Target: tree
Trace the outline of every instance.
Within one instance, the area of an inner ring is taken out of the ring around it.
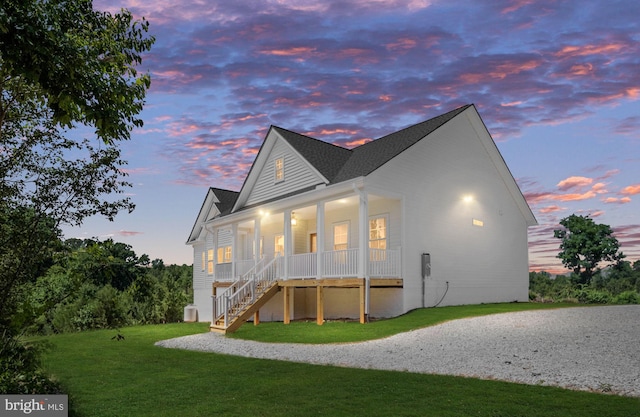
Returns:
[[[613,235],[613,231],[610,226],[603,224],[597,224],[588,216],[581,216],[573,214],[561,220],[559,224],[565,228],[554,230],[554,237],[561,239],[560,251],[557,257],[561,259],[564,266],[570,269],[580,277],[580,283],[585,284],[589,283],[599,263],[603,261],[620,262],[626,255],[618,251],[619,243]]]
[[[138,75],[136,67],[142,62],[142,53],[149,50],[155,39],[147,36],[148,21],[134,21],[130,12],[123,10],[117,14],[93,10],[92,0],[3,0],[0,10],[0,80],[5,81],[20,78],[28,85],[38,87],[38,93],[52,113],[52,122],[69,128],[78,123],[94,127],[97,136],[107,143],[129,138],[132,127],[143,125],[137,115],[142,109],[146,92],[150,84],[149,74]],[[11,101],[0,107],[0,129],[6,112],[12,106]]]
[[[0,350],[14,342],[12,338],[21,322],[13,320],[27,283],[34,282],[58,249],[61,224],[80,225],[87,216],[98,214],[111,219],[122,210],[132,211],[134,206],[129,198],[118,198],[129,185],[121,168],[127,163],[121,159],[117,142],[130,139],[130,131],[143,123],[138,117],[150,82],[149,74],[138,74],[136,67],[142,62],[142,54],[150,49],[155,39],[146,35],[148,22],[134,20],[130,12],[124,10],[116,14],[93,10],[92,0],[3,0],[0,7]],[[94,132],[79,140],[69,137],[74,128],[88,128]]]

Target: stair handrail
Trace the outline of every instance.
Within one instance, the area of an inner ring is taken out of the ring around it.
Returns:
[[[225,303],[225,298],[231,295],[235,292],[245,283],[250,279],[255,270],[256,270],[262,266],[267,258],[263,256],[258,262],[243,275],[236,280],[229,286],[222,291],[213,298],[213,310],[212,324],[216,322],[223,317],[224,313],[228,308]]]
[[[277,281],[278,276],[277,269],[279,265],[279,255],[278,255],[266,265],[259,272],[248,278],[246,282],[233,293],[224,295],[224,327],[226,328],[244,309],[247,306],[254,303],[258,297],[267,290],[267,287],[258,288],[258,283],[266,282],[271,283]],[[214,322],[222,318],[221,314]],[[267,279],[264,278],[266,274]]]

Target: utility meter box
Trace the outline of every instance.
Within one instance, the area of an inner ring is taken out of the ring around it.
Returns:
[[[422,277],[425,278],[430,276],[431,274],[431,257],[429,253],[422,253],[421,258],[421,263]]]

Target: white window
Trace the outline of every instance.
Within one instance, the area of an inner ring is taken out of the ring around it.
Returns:
[[[207,274],[212,275],[214,271],[214,258],[213,260],[214,254],[214,250],[210,248],[207,252]]]
[[[218,248],[218,262],[221,263],[230,263],[232,260],[232,247],[230,246],[224,246],[226,247],[222,247]]]
[[[280,157],[282,158],[277,158],[275,161],[275,178],[274,176],[275,182],[279,182],[284,181],[284,157]]]
[[[333,228],[333,236],[334,242],[333,249],[337,251],[338,250],[344,250],[348,249],[349,235],[349,222],[335,224]]]
[[[205,257],[206,255],[204,251],[201,254],[201,270],[204,271],[206,266],[206,259]]]
[[[274,239],[274,256],[284,256],[284,236],[282,235],[276,235]]]
[[[376,249],[387,249],[387,217],[385,216],[370,218],[369,223],[369,248]]]
[[[387,220],[387,216],[378,216],[369,218],[369,235],[370,261],[382,261],[386,260],[386,250],[388,246]]]

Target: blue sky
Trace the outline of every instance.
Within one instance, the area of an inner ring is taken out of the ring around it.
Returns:
[[[64,229],[66,237],[109,237],[132,245],[136,253],[164,259],[165,263],[192,263],[191,247],[184,245],[209,186],[238,190],[271,124],[350,148],[471,102],[475,104],[541,225],[529,229],[531,270],[564,271],[556,256],[559,243],[552,235],[560,219],[571,214],[589,214],[596,222],[611,224],[628,260],[640,260],[640,22],[640,3],[633,1],[551,1],[513,0],[497,1],[357,0],[353,1],[265,0],[206,1],[192,0],[100,0],[93,2],[96,9],[116,11],[123,7],[150,21],[150,31],[158,40],[140,68],[153,76],[142,117],[145,123],[123,147],[136,212],[118,216],[114,222],[91,218],[80,228]]]

